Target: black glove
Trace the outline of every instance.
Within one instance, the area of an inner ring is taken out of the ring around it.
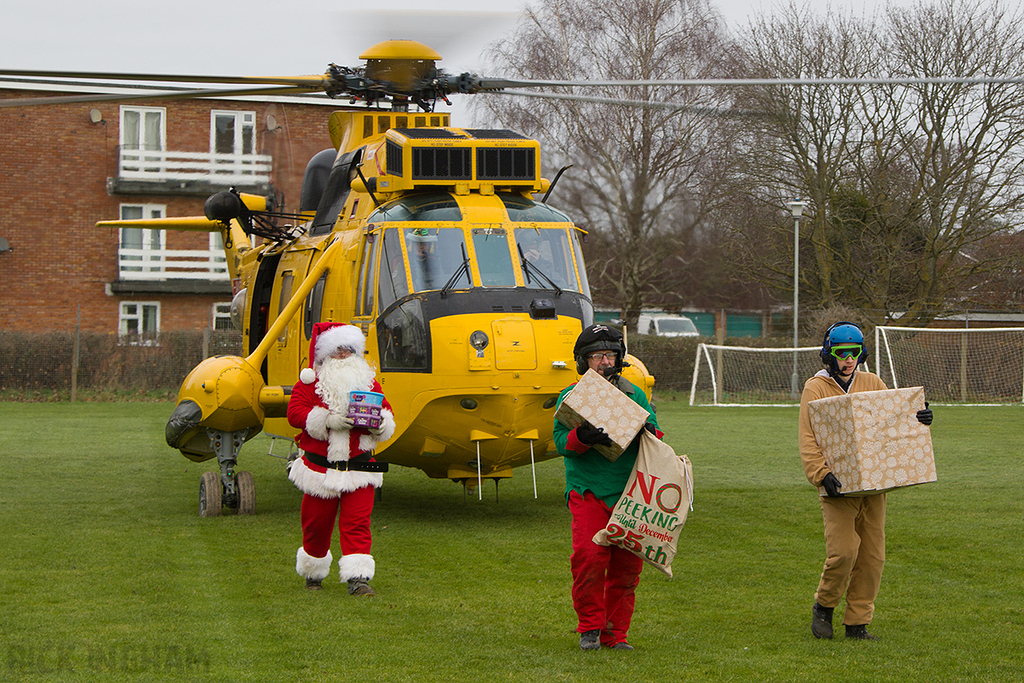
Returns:
[[[928,408],[929,404],[926,400],[925,405],[925,409],[916,412],[916,417],[919,422],[927,426],[931,425],[933,420],[933,413],[931,409]]]
[[[658,430],[653,423],[649,422],[645,422],[644,429],[649,432],[653,435],[657,437]]]
[[[827,495],[832,498],[845,496],[839,490],[842,486],[838,479],[830,472],[822,479],[821,484],[826,490]]]
[[[611,446],[612,442],[609,436],[600,428],[594,426],[588,422],[585,422],[576,428],[576,436],[579,441],[586,445],[591,445],[599,444],[607,446]]]

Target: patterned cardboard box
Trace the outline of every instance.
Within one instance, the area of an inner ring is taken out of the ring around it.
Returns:
[[[830,468],[841,483],[843,494],[868,495],[896,488],[937,481],[937,477],[929,428],[916,420],[916,412],[924,408],[924,392],[922,387],[856,393],[812,401],[808,404],[810,421],[817,441]],[[824,489],[819,487],[820,495],[825,495]]]
[[[592,369],[588,370],[578,383],[565,397],[554,417],[564,424],[574,428],[586,421],[604,430],[612,441],[612,446],[598,445],[594,447],[613,463],[636,436],[649,418],[649,414],[610,382]]]

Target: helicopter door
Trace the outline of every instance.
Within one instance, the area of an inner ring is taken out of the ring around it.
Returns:
[[[253,353],[266,334],[269,324],[269,315],[276,271],[280,258],[280,253],[262,258],[252,288],[248,332],[248,348],[247,353]],[[265,382],[267,380],[267,362],[265,358],[261,370]]]

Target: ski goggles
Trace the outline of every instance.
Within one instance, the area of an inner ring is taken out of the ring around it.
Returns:
[[[863,346],[855,344],[851,344],[847,345],[842,345],[830,348],[830,352],[832,356],[838,359],[845,359],[853,357],[859,357],[863,351]]]

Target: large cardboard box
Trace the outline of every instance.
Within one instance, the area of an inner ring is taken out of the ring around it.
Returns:
[[[646,410],[634,402],[624,393],[594,370],[588,369],[578,383],[565,397],[555,414],[555,418],[572,429],[586,421],[605,430],[612,442],[612,446],[595,445],[596,449],[613,463],[636,436],[650,417]]]
[[[842,485],[841,491],[847,495],[868,495],[896,488],[937,481],[937,477],[929,428],[916,420],[916,412],[924,408],[924,392],[922,387],[855,393],[812,401],[808,404],[810,421],[817,442],[829,466]],[[821,495],[826,495],[824,489],[819,487]]]

